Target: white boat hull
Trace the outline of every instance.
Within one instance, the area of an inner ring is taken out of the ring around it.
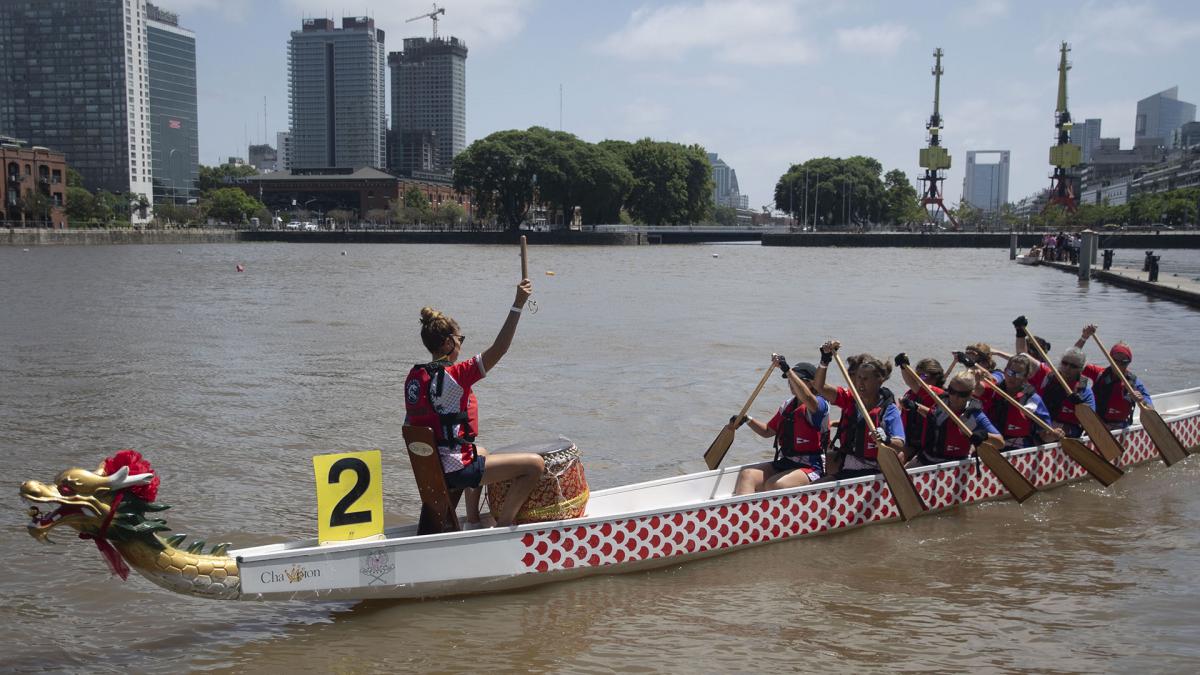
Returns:
[[[873,476],[738,497],[730,497],[739,466],[592,492],[586,518],[416,537],[414,525],[388,530],[384,539],[318,545],[312,540],[231,551],[241,570],[243,599],[317,599],[416,598],[498,591],[594,574],[621,573],[671,565],[779,540],[821,534],[899,518],[883,476]],[[989,470],[968,460],[911,470],[914,484],[931,511],[1009,496]],[[1054,444],[1004,453],[1039,489],[1085,478],[1087,473]],[[1200,388],[1156,396],[1156,406],[1187,448],[1200,443]],[[1137,424],[1118,435],[1125,451],[1120,464],[1128,466],[1158,459],[1148,434]]]

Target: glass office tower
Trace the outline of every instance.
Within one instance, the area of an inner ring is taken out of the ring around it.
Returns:
[[[178,26],[178,16],[147,3],[147,43],[149,58],[149,100],[154,199],[155,203],[171,202],[181,204],[199,198],[199,163],[195,33]]]

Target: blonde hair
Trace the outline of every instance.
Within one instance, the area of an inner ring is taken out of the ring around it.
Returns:
[[[958,384],[967,388],[968,391],[974,392],[977,384],[977,379],[974,373],[967,370],[956,372],[948,384]]]
[[[1015,368],[1021,370],[1024,376],[1028,377],[1039,367],[1038,363],[1030,356],[1026,354],[1018,354],[1008,361],[1008,367],[1011,369]]]
[[[981,358],[977,361],[977,365],[983,366],[988,370],[996,370],[995,361],[991,354],[991,348],[988,344],[980,342],[974,344],[968,345],[964,351],[969,350],[977,352]]]
[[[431,307],[427,306],[421,309],[420,314],[421,329],[420,334],[424,346],[435,356],[443,356],[444,341],[459,333],[459,327],[456,321],[443,313]]]

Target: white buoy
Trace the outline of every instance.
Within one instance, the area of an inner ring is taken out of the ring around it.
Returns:
[[[347,255],[347,251],[342,251],[341,254],[342,256],[346,256]]]
[[[21,250],[23,250],[23,252],[29,252],[30,249],[26,248],[25,248]]]
[[[712,256],[714,258],[719,258],[719,254],[715,253],[713,253]]]
[[[182,254],[182,250],[181,249],[177,249],[177,254]]]

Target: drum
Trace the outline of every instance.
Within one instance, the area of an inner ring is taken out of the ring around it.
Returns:
[[[568,439],[561,437],[547,442],[507,446],[496,450],[494,454],[505,452],[531,452],[543,456],[545,469],[538,484],[514,519],[516,524],[561,520],[583,516],[590,493],[579,452],[574,443]],[[512,480],[487,485],[487,503],[493,514],[499,512],[512,485]]]

